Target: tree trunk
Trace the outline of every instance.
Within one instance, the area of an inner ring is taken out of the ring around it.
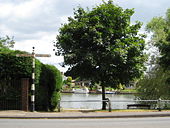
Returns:
[[[106,100],[105,93],[105,87],[102,83],[102,100]],[[102,101],[102,110],[106,110],[106,101]]]

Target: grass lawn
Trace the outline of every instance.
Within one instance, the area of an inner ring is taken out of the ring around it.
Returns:
[[[135,89],[126,89],[124,90],[120,90],[120,93],[137,93],[137,90]]]

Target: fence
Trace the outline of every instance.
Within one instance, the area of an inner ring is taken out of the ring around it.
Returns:
[[[62,104],[67,103],[71,103],[71,104],[80,102],[83,103],[88,104],[86,103],[90,104],[89,103],[94,105],[96,103],[102,104],[103,101],[106,102],[107,102],[107,108],[110,113],[112,109],[121,109],[119,108],[114,108],[114,104],[116,103],[117,104],[124,103],[126,107],[126,108],[124,106],[124,109],[130,109],[130,108],[135,109],[133,108],[142,109],[158,109],[156,110],[161,111],[163,109],[170,109],[170,100],[160,100],[162,99],[154,100],[111,100],[107,99],[105,100],[84,100],[68,101],[59,101],[58,110],[60,113],[62,106]],[[91,109],[90,107],[89,109]],[[92,109],[94,109],[93,107]]]
[[[6,80],[0,80],[0,110],[21,110],[28,111],[28,95],[29,79],[27,78],[23,78],[21,79],[17,79],[6,81],[8,80],[4,81]]]
[[[2,81],[1,79],[0,83],[1,81],[0,88],[0,109],[3,110],[17,109],[21,109],[21,92],[20,94],[21,90],[21,81],[19,80],[12,80],[8,81],[10,80]]]

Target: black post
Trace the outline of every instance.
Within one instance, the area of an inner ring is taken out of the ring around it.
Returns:
[[[106,102],[105,99],[106,101],[105,92],[105,87],[102,83],[102,110],[106,110]]]

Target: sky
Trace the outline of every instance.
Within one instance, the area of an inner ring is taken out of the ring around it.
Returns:
[[[35,52],[39,54],[51,54],[51,58],[37,58],[42,62],[46,64],[51,64],[56,66],[60,71],[64,72],[68,69],[60,66],[60,64],[64,61],[62,56],[55,56],[53,49],[53,42],[56,41],[56,36],[61,25],[62,24],[67,23],[67,18],[73,15],[76,8],[80,6],[84,8],[89,7],[87,8],[92,8],[102,3],[102,0],[0,0],[0,37],[4,37],[7,35],[14,38],[16,43],[14,49],[26,51],[32,53],[32,47],[35,47]],[[129,9],[134,8],[135,12],[131,19],[133,24],[135,21],[139,21],[143,22],[143,29],[147,23],[154,17],[158,16],[164,16],[168,8],[170,8],[170,0],[114,0],[114,4],[116,4],[124,8],[124,9],[129,8]]]

